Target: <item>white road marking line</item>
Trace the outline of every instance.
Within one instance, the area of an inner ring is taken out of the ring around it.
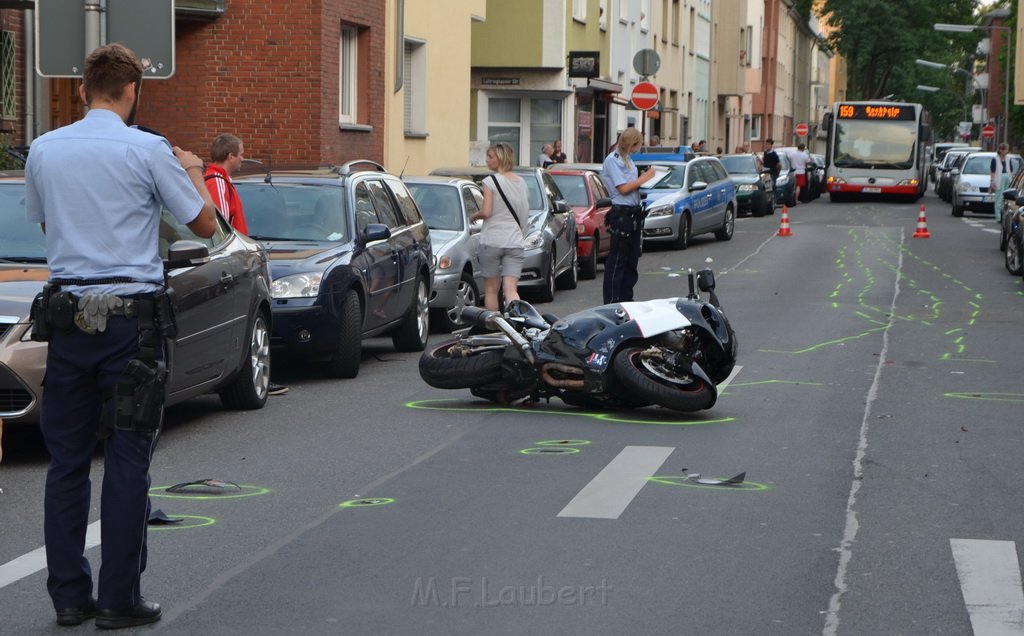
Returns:
[[[45,547],[41,547],[14,559],[0,566],[0,588],[4,587],[44,569],[47,567],[45,551]],[[87,526],[85,549],[89,549],[100,545],[100,522],[97,521]]]
[[[673,451],[674,447],[627,446],[603,469],[558,513],[559,517],[617,519],[648,481],[648,478],[654,475]]]
[[[1024,634],[1024,592],[1015,544],[1011,541],[978,540],[970,539],[949,539],[965,604],[970,618],[974,636],[1019,636]]]

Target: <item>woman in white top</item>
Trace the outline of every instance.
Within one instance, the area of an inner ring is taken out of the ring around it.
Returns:
[[[989,192],[993,199],[995,221],[998,223],[1002,221],[1002,212],[1003,204],[1002,193],[1008,186],[1012,170],[1007,155],[1009,148],[1008,143],[1000,143],[997,149],[997,157],[992,159],[990,170],[990,187]]]
[[[487,150],[486,159],[488,168],[496,172],[482,180],[484,200],[482,209],[470,217],[471,222],[484,219],[483,228],[479,236],[479,256],[481,272],[484,277],[484,301],[486,309],[500,311],[498,296],[499,290],[503,288],[506,303],[519,299],[517,287],[524,260],[525,236],[529,213],[529,192],[525,181],[511,170],[515,164],[515,156],[510,146],[504,143],[496,143]]]

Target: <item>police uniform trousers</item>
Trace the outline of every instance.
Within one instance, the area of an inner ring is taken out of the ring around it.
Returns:
[[[605,260],[603,286],[603,300],[605,304],[611,303],[633,301],[633,288],[639,279],[638,262],[642,249],[642,220],[638,213],[619,211],[617,206],[613,206],[608,222],[611,239],[611,249]],[[628,210],[640,210],[639,205],[635,208],[624,206]]]
[[[138,356],[138,319],[116,316],[109,318],[106,331],[90,335],[74,326],[69,332],[54,332],[49,342],[41,412],[41,431],[51,459],[46,478],[44,508],[44,533],[48,570],[47,587],[55,608],[84,607],[90,600],[93,584],[90,564],[84,553],[91,497],[90,464],[99,441],[97,435],[104,408],[111,408],[114,387],[129,361]],[[149,513],[150,464],[156,435],[115,429],[102,441],[104,464],[100,512],[102,563],[99,576],[97,606],[106,609],[127,609],[141,601],[140,578],[147,561],[146,532]]]

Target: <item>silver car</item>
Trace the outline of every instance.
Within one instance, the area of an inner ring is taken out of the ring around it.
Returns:
[[[577,231],[574,215],[550,174],[544,168],[520,166],[512,170],[526,181],[529,194],[530,216],[526,233],[525,258],[519,284],[520,290],[533,292],[539,302],[548,302],[553,300],[556,289],[576,289],[578,282]],[[432,175],[456,176],[470,178],[478,183],[493,173],[485,167],[479,166],[439,168],[432,171]]]
[[[965,211],[973,213],[994,213],[994,204],[995,196],[1001,196],[1001,193],[990,192],[992,162],[999,156],[994,152],[976,152],[967,157],[961,167],[952,169],[951,174],[953,178],[952,191],[952,216],[961,218]],[[1021,156],[1013,154],[1008,154],[1011,176],[1021,164]]]
[[[483,197],[481,187],[470,179],[435,176],[402,177],[427,223],[437,263],[429,303],[437,324],[449,331],[460,326],[454,319],[453,308],[460,304],[472,306],[480,304],[483,281],[479,266],[478,251],[478,237],[483,223],[469,223],[468,218],[483,206]]]

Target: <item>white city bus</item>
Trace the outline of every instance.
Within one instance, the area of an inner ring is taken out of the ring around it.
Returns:
[[[924,194],[927,183],[927,148],[931,139],[931,123],[929,114],[920,104],[877,101],[835,103],[824,119],[823,126],[828,134],[826,154],[826,188],[832,202],[868,195],[902,195],[915,200]]]

